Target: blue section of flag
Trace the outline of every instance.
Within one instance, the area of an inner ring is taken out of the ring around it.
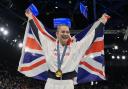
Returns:
[[[31,28],[29,30],[29,34],[32,34],[32,30],[30,30]]]
[[[25,52],[24,57],[23,63],[29,63],[38,58],[44,55],[40,54],[33,53],[27,52]]]
[[[91,28],[93,24],[92,24],[87,27],[83,29],[84,30],[79,33],[75,35],[76,41],[80,41],[87,33]],[[102,23],[96,28],[95,33],[95,35],[94,39],[96,39],[98,37],[102,37],[104,34],[103,24]]]
[[[91,81],[95,81],[102,80],[99,76],[92,74],[85,70],[86,69],[79,68],[78,71],[79,72],[77,76],[79,76],[77,79],[77,83],[86,83]]]
[[[104,55],[100,55],[102,56],[97,56],[93,59],[96,61],[102,64],[104,64]]]
[[[93,25],[89,25],[89,26],[83,29],[84,30],[79,33],[75,35],[76,41],[80,41],[87,33],[91,27]]]
[[[46,70],[44,73],[43,71],[40,75],[39,73],[38,75],[33,77],[33,78],[41,80],[47,80],[48,76],[48,72]]]
[[[99,23],[101,24],[96,28],[95,33],[95,37],[102,37],[104,34],[104,24],[103,23]]]

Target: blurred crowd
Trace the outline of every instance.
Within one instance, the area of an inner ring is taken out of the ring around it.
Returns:
[[[31,78],[28,78],[24,76],[19,76],[11,75],[9,72],[5,71],[1,71],[0,74],[0,89],[43,89],[44,83],[43,81],[39,81]]]
[[[44,85],[46,83],[43,81],[35,80],[37,79],[28,78],[22,75],[17,76],[16,74],[16,76],[11,74],[7,71],[0,71],[0,89],[44,89]],[[128,89],[128,83],[126,80],[123,84],[123,81],[121,84],[121,81],[114,82],[110,81],[111,82],[106,81],[108,82],[98,82],[98,84],[93,84],[95,85],[88,84],[90,83],[77,85],[76,84],[75,89]]]
[[[0,89],[44,89],[45,82],[43,81],[38,80],[31,78],[26,77],[20,73],[16,70],[18,68],[9,68],[10,66],[6,66],[5,63],[0,63]],[[80,84],[75,86],[75,89],[128,89],[128,75],[126,74],[124,75],[122,75],[119,77],[114,79],[114,75],[113,77],[108,77],[106,81],[101,81],[97,83],[95,81],[93,85],[90,84],[92,83]],[[13,63],[9,64],[11,65]]]

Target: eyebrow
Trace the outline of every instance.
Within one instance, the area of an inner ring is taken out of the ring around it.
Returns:
[[[70,31],[62,31],[60,32],[65,32],[70,33]]]

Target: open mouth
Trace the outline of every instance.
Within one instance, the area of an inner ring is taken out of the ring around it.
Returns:
[[[64,35],[60,36],[64,39],[68,39],[70,37],[66,35]]]

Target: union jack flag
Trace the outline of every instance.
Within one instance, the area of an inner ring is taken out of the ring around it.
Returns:
[[[45,57],[42,46],[40,43],[39,39],[33,31],[31,26],[28,21],[26,28],[23,45],[21,58],[19,63],[18,70],[20,72],[26,76],[34,78],[41,80],[47,80],[48,76],[47,72],[48,70],[47,64],[45,58]],[[104,36],[103,27],[101,23],[96,29],[95,34],[95,36],[92,43],[88,49],[83,56],[81,60],[78,68],[78,72],[77,76],[74,80],[75,84],[88,82],[93,81],[101,80],[105,80],[104,66]],[[43,34],[48,36],[51,40],[55,41],[55,38],[50,35],[49,33],[44,30],[44,27],[36,17],[33,18],[35,19],[33,19],[39,31]],[[76,40],[77,41],[81,40],[86,34],[88,32],[92,25],[90,25],[90,26],[74,36]]]
[[[95,36],[92,43],[88,49],[83,56],[83,57],[80,62],[79,65],[77,77],[77,83],[83,83],[92,81],[105,80],[105,69],[104,54],[104,27],[102,23],[95,29],[96,33],[95,31]],[[85,36],[90,28],[91,28],[92,25],[90,25],[81,32],[79,34],[75,35],[76,40],[81,40],[83,36]]]

